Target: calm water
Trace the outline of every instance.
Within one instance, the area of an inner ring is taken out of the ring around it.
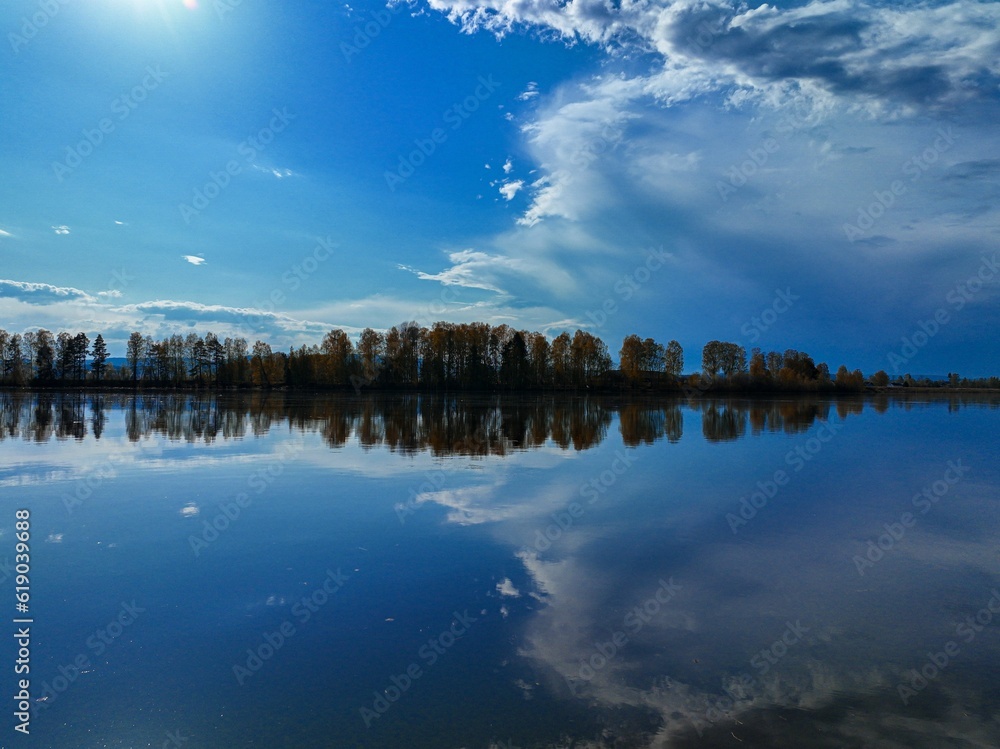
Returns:
[[[247,397],[20,395],[0,394],[0,563],[8,614],[0,662],[8,697],[14,695],[14,510],[31,509],[31,735],[18,735],[10,699],[0,746],[63,747],[647,747],[1000,747],[1000,402],[996,399],[829,402],[804,400],[623,402],[592,399]]]

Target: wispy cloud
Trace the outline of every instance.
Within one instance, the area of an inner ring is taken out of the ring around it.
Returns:
[[[325,331],[332,327],[330,323],[310,321],[299,319],[289,314],[278,313],[250,307],[241,308],[215,304],[204,304],[195,302],[171,300],[154,300],[114,308],[117,312],[138,313],[144,316],[154,315],[166,320],[205,323],[220,323],[241,326],[251,329],[260,329],[273,328],[291,332],[302,331]]]
[[[254,164],[252,168],[257,171],[273,176],[278,179],[282,179],[298,175],[292,169],[267,167]]]
[[[191,255],[183,255],[182,258],[189,263],[193,265],[198,266],[205,264],[207,261],[203,257]]]
[[[58,235],[68,235],[71,231],[69,226],[63,225],[54,225],[50,228]]]
[[[538,86],[537,82],[531,81],[527,85],[525,90],[516,97],[519,101],[529,101],[539,96]]]
[[[438,273],[429,273],[405,266],[398,266],[402,269],[413,273],[422,280],[436,281],[447,286],[457,286],[494,292],[500,294],[507,294],[499,285],[498,276],[505,272],[518,271],[523,267],[520,261],[506,256],[492,255],[484,252],[468,249],[448,254],[452,266]]]

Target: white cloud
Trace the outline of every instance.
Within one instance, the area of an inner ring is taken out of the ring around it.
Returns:
[[[293,170],[281,168],[267,167],[254,164],[252,168],[263,173],[271,175],[278,179],[282,179],[293,176],[297,176]]]
[[[145,316],[154,315],[164,320],[175,320],[189,324],[193,322],[227,325],[244,330],[243,335],[253,335],[257,329],[267,329],[285,332],[325,332],[334,326],[328,323],[301,319],[288,314],[268,311],[255,308],[244,308],[213,304],[204,304],[196,302],[168,300],[155,300],[112,308],[118,312],[140,313]]]
[[[623,140],[627,123],[642,116],[632,109],[632,101],[640,95],[635,81],[618,77],[607,77],[576,87],[568,87],[560,93],[555,102],[543,109],[537,120],[523,128],[535,159],[542,169],[542,175],[530,185],[533,192],[532,202],[519,223],[530,227],[549,216],[577,220],[593,207],[607,203],[608,185],[598,181],[599,175],[592,165],[599,160],[607,160],[609,153],[615,151]]]
[[[14,235],[4,230],[0,229],[0,237],[14,238],[13,237]]]
[[[527,88],[516,97],[518,101],[529,101],[539,96],[538,86],[537,82],[532,81],[527,84]]]
[[[808,98],[822,105],[834,101],[879,112],[913,112],[974,98],[993,98],[1000,72],[997,44],[999,5],[964,0],[936,5],[887,6],[856,0],[815,0],[799,7],[779,8],[766,4],[754,9],[721,0],[684,0],[668,4],[626,3],[616,6],[573,0],[563,4],[514,0],[430,0],[430,5],[467,31],[485,30],[502,35],[519,26],[541,27],[571,41],[578,39],[613,50],[655,51],[660,56],[642,80],[646,93],[667,104],[714,92],[729,92],[734,101],[748,97],[777,104],[790,98]],[[518,98],[525,100],[537,97],[537,85],[530,85]]]
[[[508,157],[503,166],[503,170],[505,174],[510,174],[513,169],[513,164],[512,159]]]
[[[457,286],[494,292],[498,294],[507,294],[498,284],[498,275],[502,273],[518,272],[523,267],[520,261],[506,256],[490,255],[484,252],[468,249],[448,254],[452,266],[441,272],[432,274],[405,266],[398,266],[402,269],[413,273],[422,280],[437,281],[446,286]]]
[[[500,194],[508,201],[512,200],[525,184],[523,180],[506,181],[499,189]]]
[[[520,597],[520,593],[509,578],[504,578],[501,582],[496,585],[496,590],[499,592],[501,596],[508,597]]]
[[[198,256],[188,255],[183,255],[182,258],[189,263],[196,266],[199,266],[208,262],[203,258]]]
[[[70,227],[63,225],[55,225],[51,227],[54,232],[58,235],[66,235],[70,234]]]
[[[79,289],[72,287],[60,287],[45,283],[38,283],[17,281],[6,279],[0,279],[0,298],[13,298],[29,304],[51,304],[57,302],[73,301],[90,303],[96,301],[94,297]]]
[[[405,320],[414,320],[420,325],[430,327],[438,320],[446,320],[456,323],[484,322],[493,325],[516,323],[519,328],[557,334],[565,330],[573,330],[585,325],[584,319],[571,319],[566,311],[546,304],[532,303],[512,304],[509,296],[496,293],[485,299],[475,288],[466,293],[458,286],[452,286],[428,297],[425,293],[402,296],[398,295],[378,294],[362,298],[332,301],[308,310],[301,310],[298,314],[313,319],[337,320],[340,326],[353,335],[352,330],[359,332],[365,327],[385,330]],[[573,283],[564,270],[553,264],[534,263],[527,259],[524,263],[524,275],[527,280],[554,281],[557,286]],[[539,293],[531,291],[531,299],[539,299]],[[408,273],[416,273],[415,269],[403,267]]]

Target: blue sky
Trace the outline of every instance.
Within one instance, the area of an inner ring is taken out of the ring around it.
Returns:
[[[0,9],[0,169],[0,327],[16,332],[40,327],[104,334],[116,354],[132,329],[158,337],[193,330],[268,340],[279,348],[317,342],[328,329],[386,328],[406,320],[484,321],[551,333],[585,326],[617,350],[628,332],[683,343],[690,371],[709,339],[808,351],[819,361],[872,371],[982,375],[1000,373],[997,252],[1000,158],[995,122],[1000,121],[1000,4],[966,2],[873,3],[856,0],[745,6],[715,0],[671,2],[440,0],[397,4],[238,0],[14,0]]]

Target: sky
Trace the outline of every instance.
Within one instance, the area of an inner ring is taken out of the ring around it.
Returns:
[[[193,331],[266,340],[278,349],[320,342],[327,330],[385,329],[402,322],[481,321],[551,334],[583,328],[605,339],[615,359],[625,334],[681,342],[688,372],[698,369],[701,347],[712,338],[776,350],[800,349],[835,368],[979,376],[1000,374],[998,231],[1000,227],[1000,4],[972,2],[865,2],[858,0],[750,5],[711,0],[647,1],[435,0],[408,3],[232,0],[10,0],[0,12],[0,327],[14,333],[40,328],[103,334],[115,356],[132,330],[157,337]]]

